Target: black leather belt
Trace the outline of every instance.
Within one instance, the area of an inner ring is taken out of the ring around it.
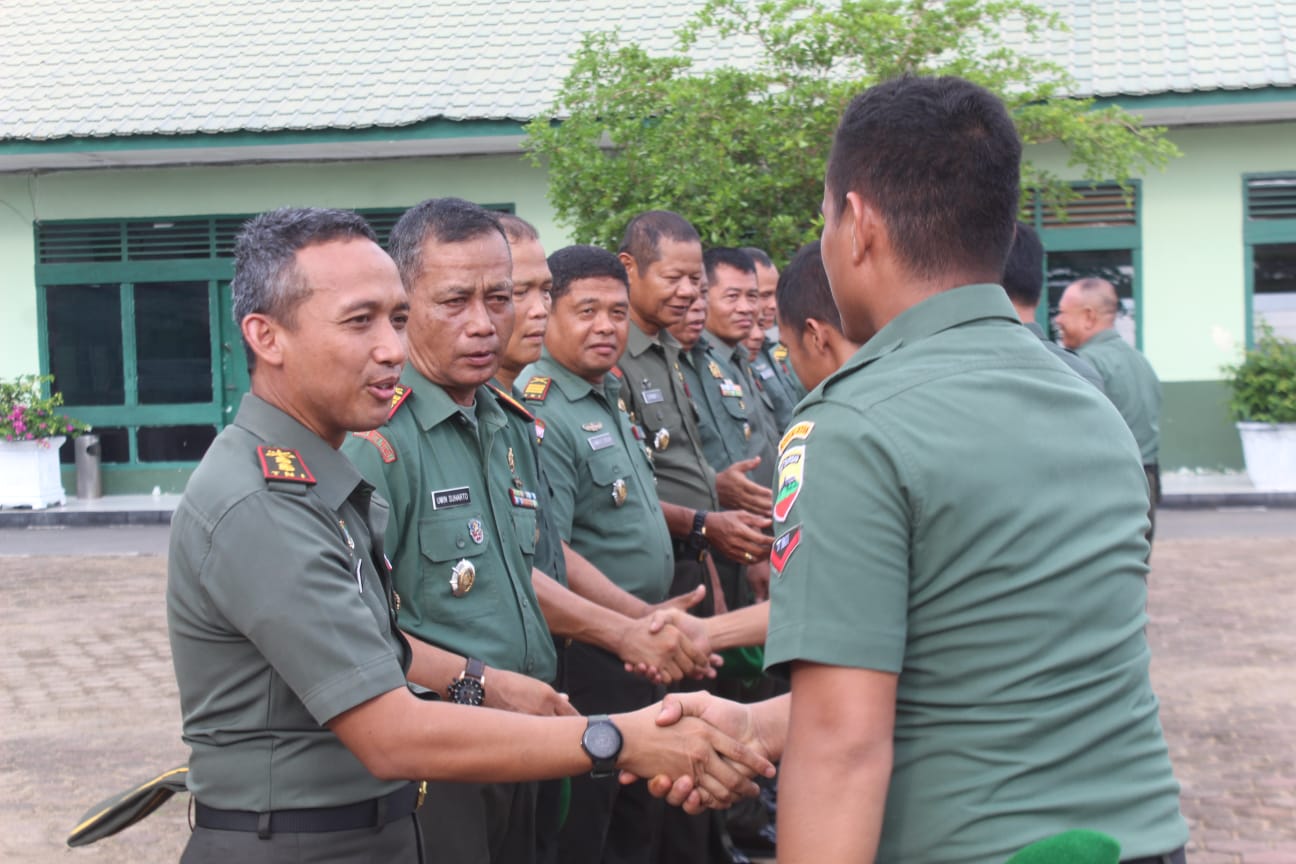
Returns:
[[[408,816],[413,813],[421,802],[420,784],[411,783],[394,792],[382,797],[348,805],[321,808],[273,811],[264,813],[214,809],[195,800],[195,824],[200,827],[218,830],[255,832],[264,838],[276,833],[321,833],[380,827]]]

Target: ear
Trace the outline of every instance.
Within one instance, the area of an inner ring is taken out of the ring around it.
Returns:
[[[628,252],[620,252],[617,256],[627,271],[631,284],[638,278],[637,269],[637,263],[632,255]]]
[[[871,204],[863,199],[857,191],[848,193],[844,210],[850,214],[851,222],[850,226],[853,258],[853,263],[859,264],[866,256],[877,253],[881,245],[889,245],[889,238],[886,233],[886,227],[878,210]]]
[[[826,336],[826,326],[818,320],[813,318],[807,318],[800,336],[802,345],[809,350],[819,354],[825,353],[828,344]]]
[[[283,349],[282,338],[284,330],[279,322],[267,315],[260,313],[253,313],[245,316],[240,323],[240,328],[244,338],[257,358],[258,365],[263,363],[272,366],[283,366]]]

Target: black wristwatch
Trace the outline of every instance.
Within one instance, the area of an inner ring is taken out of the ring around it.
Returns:
[[[692,529],[686,540],[686,549],[691,553],[702,559],[709,545],[705,532],[705,521],[710,511],[702,510],[697,510],[694,517]]]
[[[463,672],[448,686],[447,691],[450,701],[455,703],[468,705],[479,706],[483,704],[485,696],[485,688],[484,684],[485,670],[484,662],[475,658],[469,658]]]
[[[589,716],[587,727],[582,737],[581,746],[593,762],[591,777],[602,778],[614,775],[617,771],[616,761],[622,748],[623,739],[619,730],[606,714]]]

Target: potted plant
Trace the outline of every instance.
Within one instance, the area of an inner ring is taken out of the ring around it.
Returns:
[[[1225,368],[1233,394],[1230,405],[1242,443],[1247,472],[1255,489],[1263,491],[1296,491],[1296,342],[1276,336],[1270,324],[1262,323],[1255,347],[1245,352],[1242,362]]]
[[[88,425],[56,412],[63,401],[61,393],[46,396],[44,386],[53,380],[52,376],[24,375],[12,380],[0,380],[0,507],[28,506],[37,509],[53,504],[63,504],[66,499],[60,478],[58,450],[66,439],[90,431]]]

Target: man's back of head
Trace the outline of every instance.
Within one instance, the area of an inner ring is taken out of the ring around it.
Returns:
[[[1031,226],[1018,222],[1016,232],[1004,269],[1002,284],[1007,294],[1023,321],[1032,321],[1042,293],[1043,281],[1044,250],[1037,233]]]

